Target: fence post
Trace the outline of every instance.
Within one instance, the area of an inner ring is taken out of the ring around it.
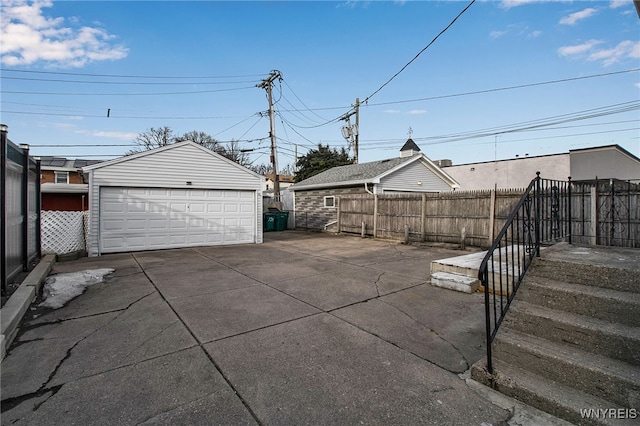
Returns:
[[[377,228],[378,208],[378,195],[374,193],[374,207],[373,228],[373,239],[377,238]]]
[[[572,245],[572,187],[571,176],[569,176],[568,179],[568,243]]]
[[[20,148],[22,149],[22,183],[21,187],[22,191],[21,207],[22,213],[22,259],[23,271],[27,271],[28,267],[29,253],[28,248],[29,232],[29,213],[28,209],[29,199],[28,195],[29,179],[29,144],[20,144]]]
[[[536,173],[536,181],[535,188],[536,196],[534,197],[535,201],[535,219],[534,223],[535,229],[535,239],[536,253],[536,257],[540,257],[540,239],[541,213],[541,196],[542,198],[541,189],[541,182],[540,173],[538,170]]]
[[[598,182],[596,181],[595,185],[590,188],[590,244],[594,246],[598,244],[598,231],[599,227],[598,208]]]
[[[41,228],[41,186],[40,182],[41,170],[41,161],[39,158],[36,162],[36,187],[35,202],[36,204],[35,209],[37,217],[36,218],[36,227],[35,231],[36,235],[36,244],[37,254],[38,260],[42,258]]]
[[[422,192],[421,209],[421,242],[424,242],[426,238],[426,194]]]
[[[491,191],[490,196],[490,208],[489,227],[488,248],[493,244],[495,228],[495,209],[497,193],[497,185],[496,183]]]
[[[0,163],[0,199],[1,207],[0,238],[0,267],[1,271],[0,275],[1,285],[1,291],[2,295],[6,295],[6,280],[7,276],[6,255],[6,247],[7,243],[6,234],[6,218],[6,185],[7,139],[8,126],[4,124],[0,124],[0,148],[1,154]]]
[[[340,233],[341,231],[341,197],[337,196],[339,197],[336,197],[337,205],[337,214],[336,221],[337,229],[337,233]],[[325,229],[326,231],[326,226]]]

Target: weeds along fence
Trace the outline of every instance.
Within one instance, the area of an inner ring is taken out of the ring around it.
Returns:
[[[361,234],[378,238],[398,239],[410,241],[451,243],[483,247],[490,246],[496,234],[522,195],[524,189],[506,189],[500,190],[460,191],[442,193],[374,194],[341,195],[338,201],[337,227],[339,232]]]

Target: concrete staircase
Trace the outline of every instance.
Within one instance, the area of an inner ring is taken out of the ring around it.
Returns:
[[[537,408],[576,424],[640,424],[640,266],[640,250],[628,249],[596,249],[605,256],[599,262],[575,255],[577,249],[565,246],[579,261],[563,258],[559,250],[552,256],[535,259],[524,280],[493,342],[493,376],[487,372],[485,359],[472,366],[471,378]],[[580,410],[595,410],[588,419]],[[593,256],[593,250],[582,252]],[[627,263],[618,260],[627,257]]]

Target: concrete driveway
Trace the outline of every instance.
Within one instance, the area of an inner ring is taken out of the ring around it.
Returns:
[[[32,308],[2,366],[2,424],[30,425],[231,424],[313,425],[338,424],[437,424],[474,425],[502,423],[512,415],[471,390],[459,375],[484,355],[484,308],[482,295],[457,293],[428,284],[430,260],[452,257],[461,252],[346,236],[287,231],[265,234],[265,244],[126,253],[55,264],[54,273],[113,267],[117,271],[103,284],[97,284],[59,310]]]

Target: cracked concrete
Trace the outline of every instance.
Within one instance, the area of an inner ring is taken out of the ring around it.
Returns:
[[[24,320],[20,334],[2,364],[2,425],[87,424],[342,424],[365,423],[412,424],[497,424],[509,419],[510,413],[473,392],[457,374],[484,355],[482,295],[466,295],[428,285],[430,260],[454,256],[457,251],[400,245],[394,242],[302,232],[290,231],[266,234],[264,244],[118,254],[57,264],[54,273],[113,266],[116,270],[109,282],[89,287],[85,293],[58,310],[33,309]]]

